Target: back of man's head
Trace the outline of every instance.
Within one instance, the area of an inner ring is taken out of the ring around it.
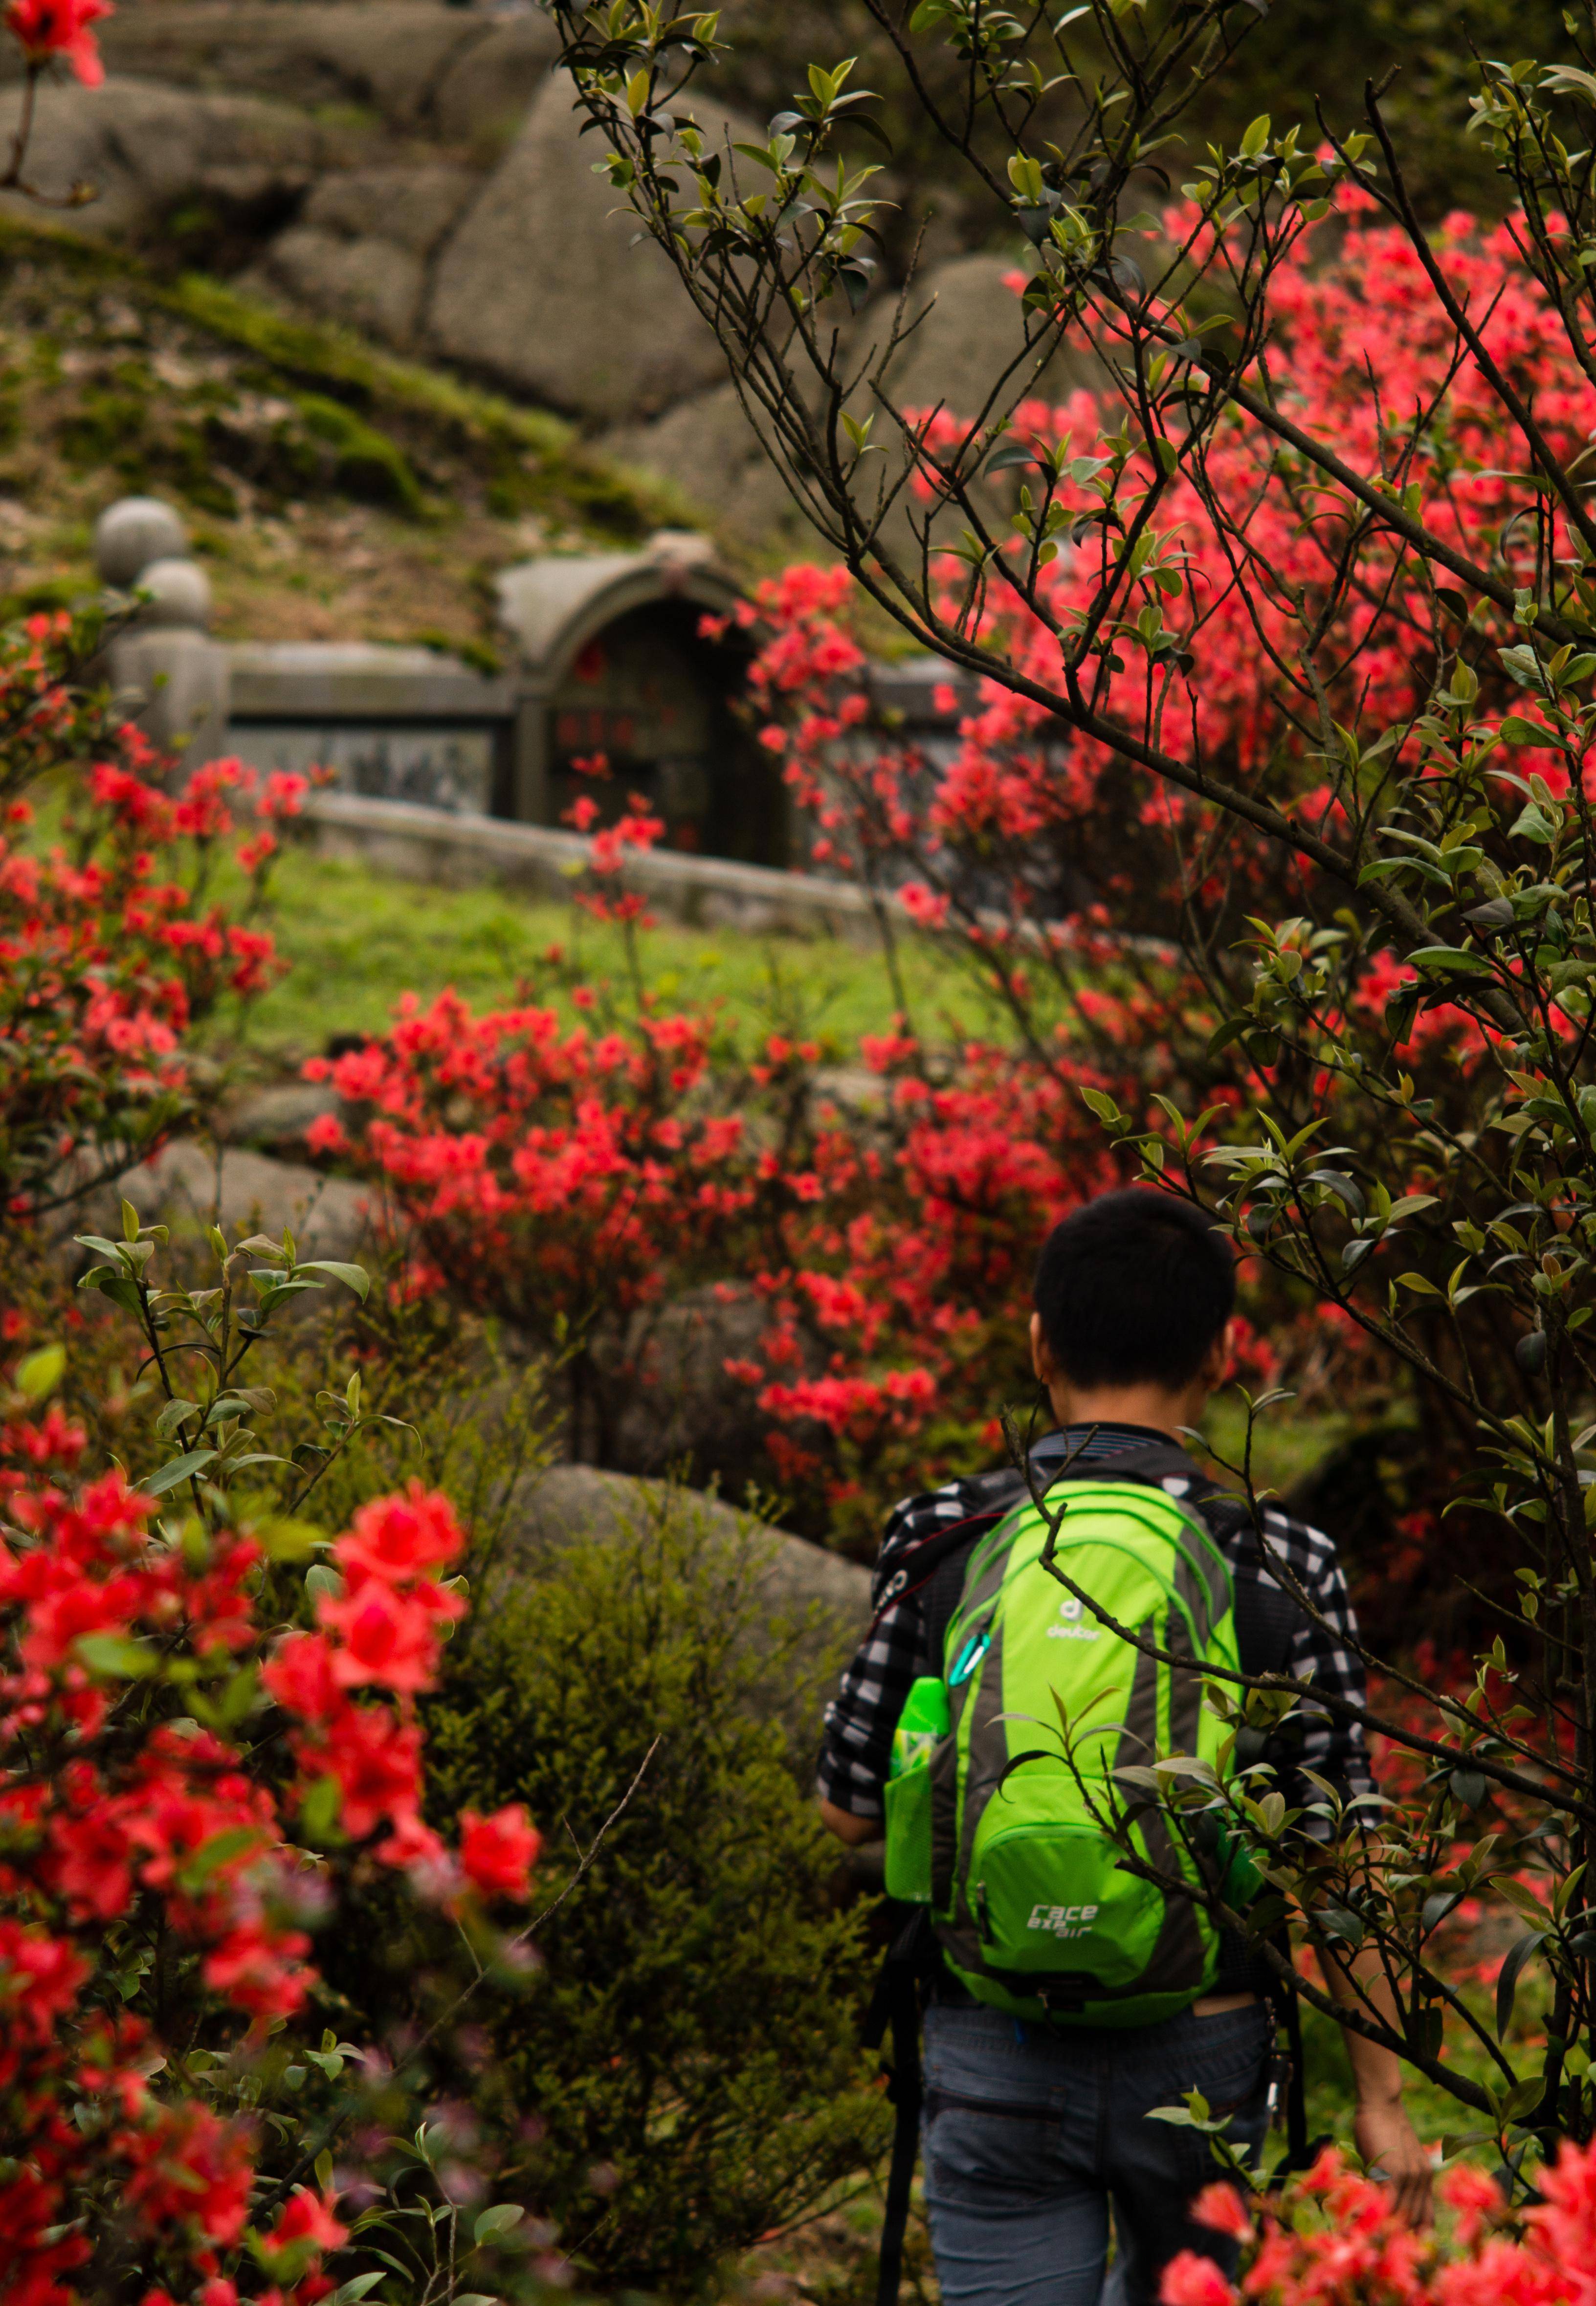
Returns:
[[[1231,1317],[1235,1301],[1234,1260],[1229,1242],[1205,1210],[1157,1191],[1135,1187],[1105,1194],[1072,1212],[1055,1226],[1042,1248],[1035,1277],[1034,1301],[1054,1360],[1069,1383],[1081,1390],[1151,1383],[1176,1390],[1191,1382]]]

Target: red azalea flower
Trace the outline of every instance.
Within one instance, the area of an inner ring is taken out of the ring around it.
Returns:
[[[58,56],[64,58],[83,85],[95,88],[104,81],[104,69],[90,25],[115,12],[109,0],[10,0],[4,10],[4,21],[31,64],[41,64]]]
[[[524,1901],[528,1894],[530,1873],[541,1849],[541,1835],[530,1825],[524,1805],[513,1804],[485,1818],[470,1810],[461,1812],[460,1865],[466,1878],[483,1898],[506,1898]]]

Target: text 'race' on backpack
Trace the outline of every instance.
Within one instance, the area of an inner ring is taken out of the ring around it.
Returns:
[[[1218,1962],[1219,1932],[1199,1900],[1126,1869],[1128,1852],[1174,1883],[1216,1891],[1233,1911],[1250,1900],[1259,1877],[1208,1815],[1191,1832],[1174,1830],[1149,1788],[1118,1774],[1183,1755],[1216,1765],[1225,1727],[1202,1699],[1206,1670],[1239,1667],[1233,1582],[1225,1557],[1194,1507],[1146,1479],[1118,1478],[1110,1459],[1103,1473],[1056,1481],[1040,1507],[1028,1499],[971,1549],[942,1650],[942,1671],[916,1680],[900,1721],[886,1795],[886,1886],[891,1896],[928,1906],[947,1964],[976,1999],[1020,2017],[1098,2026],[1141,2026],[1177,2014],[1211,1986]],[[1058,1521],[1054,1559],[1068,1586],[1042,1564],[1051,1521]]]

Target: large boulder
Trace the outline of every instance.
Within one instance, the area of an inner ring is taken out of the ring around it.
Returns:
[[[250,278],[250,286],[285,295],[295,302],[400,346],[411,342],[419,318],[431,254],[473,192],[476,179],[463,167],[425,167],[365,168],[325,177],[312,190],[298,223],[275,238]]]
[[[144,0],[136,7],[124,7],[97,30],[109,70],[196,88],[255,92],[308,107],[360,108],[397,131],[422,130],[462,139],[525,105],[558,52],[558,31],[541,9],[507,21],[430,0],[369,0],[369,4],[232,4],[232,0]]]
[[[627,423],[602,435],[596,445],[608,459],[673,482],[696,509],[742,542],[759,545],[781,544],[800,551],[813,548],[813,534],[801,510],[762,448],[743,411],[735,388],[729,380],[681,402],[652,422]]]
[[[108,1196],[110,1209],[95,1212],[95,1224],[107,1224],[118,1194],[127,1198],[144,1224],[166,1223],[177,1234],[190,1233],[215,1221],[230,1239],[257,1231],[279,1239],[286,1226],[292,1229],[300,1257],[356,1261],[371,1241],[366,1190],[348,1181],[326,1176],[311,1168],[229,1147],[219,1155],[197,1140],[182,1139],[124,1176]]]
[[[433,347],[463,366],[591,420],[615,422],[655,413],[724,376],[723,358],[713,332],[700,319],[664,256],[649,240],[637,241],[637,218],[592,167],[602,147],[596,138],[583,139],[569,76],[557,73],[543,85],[516,141],[441,252],[424,325]],[[747,123],[699,107],[700,123],[713,145],[757,133]]]
[[[998,392],[992,414],[1006,414],[1020,398],[1040,395],[1057,404],[1080,386],[1100,390],[1107,379],[1091,354],[1056,349],[1047,355],[1025,353],[1025,312],[1008,280],[1016,269],[1012,259],[979,253],[956,257],[929,269],[912,282],[903,310],[904,338],[891,354],[881,378],[883,393],[899,410],[943,407],[954,416],[974,419],[982,413],[1010,362],[1019,363]],[[849,341],[849,366],[875,365],[888,350],[899,304],[894,291],[875,300],[855,321]],[[858,397],[870,400],[866,385]]]
[[[473,38],[461,43],[437,81],[428,103],[427,118],[431,132],[443,141],[483,149],[517,124],[544,83],[558,55],[559,42],[552,20],[539,8],[501,20],[477,21]]]
[[[136,239],[158,230],[177,206],[202,199],[224,214],[278,220],[296,206],[322,157],[322,135],[311,119],[257,98],[180,90],[130,78],[87,90],[75,82],[42,84],[24,171],[30,184],[55,197],[81,182],[94,187],[98,197],[72,214],[76,230]],[[16,132],[21,91],[13,87],[0,90],[0,148],[8,149]],[[19,192],[4,196],[8,209],[37,221],[38,208]]]
[[[730,381],[673,406],[653,421],[621,423],[602,436],[601,448],[612,459],[673,482],[697,508],[741,541],[803,550],[813,539],[802,509],[763,451]],[[1000,255],[958,256],[929,269],[912,285],[904,310],[905,337],[887,360],[881,381],[887,397],[899,411],[944,407],[952,416],[973,417],[983,409],[1005,364],[1024,350],[1022,307],[1005,280],[1013,265]],[[991,412],[1003,415],[1027,395],[1043,395],[1056,403],[1081,386],[1101,390],[1107,379],[1091,355],[1058,350],[1022,359]],[[878,297],[845,331],[844,372],[852,374],[887,352],[897,311],[896,291]],[[897,475],[897,457],[890,451],[889,465],[873,457],[860,468],[866,489]],[[889,517],[886,536],[899,549],[909,542],[908,515],[901,507]],[[861,415],[876,405],[866,383],[858,385],[853,405]],[[893,429],[884,415],[877,419],[876,438],[890,445]],[[794,368],[799,389],[808,388],[811,375],[800,356]]]
[[[505,1516],[499,1552],[488,1575],[484,1603],[505,1579],[547,1567],[571,1545],[637,1539],[662,1527],[724,1562],[742,1593],[755,1597],[759,1618],[800,1628],[790,1661],[802,1670],[791,1678],[804,1706],[789,1726],[811,1745],[816,1730],[811,1692],[814,1676],[832,1672],[863,1636],[871,1619],[870,1572],[809,1542],[771,1527],[712,1495],[665,1481],[643,1480],[579,1465],[560,1465],[518,1482]]]

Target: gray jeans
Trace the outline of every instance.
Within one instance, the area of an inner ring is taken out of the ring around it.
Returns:
[[[1191,2088],[1201,2089],[1215,2117],[1229,2114],[1231,2140],[1259,2148],[1265,2133],[1272,2020],[1266,2004],[1257,2003],[1212,2016],[1186,2015],[1140,2029],[1067,2029],[1023,2025],[988,2009],[933,2004],[926,2017],[925,2195],[943,2306],[1155,2306],[1161,2269],[1182,2248],[1194,2249],[1233,2274],[1235,2244],[1189,2220],[1191,2199],[1221,2173],[1203,2134],[1147,2118],[1153,2108],[1179,2104]],[[1111,2204],[1118,2245],[1114,2272],[1105,2285]]]

